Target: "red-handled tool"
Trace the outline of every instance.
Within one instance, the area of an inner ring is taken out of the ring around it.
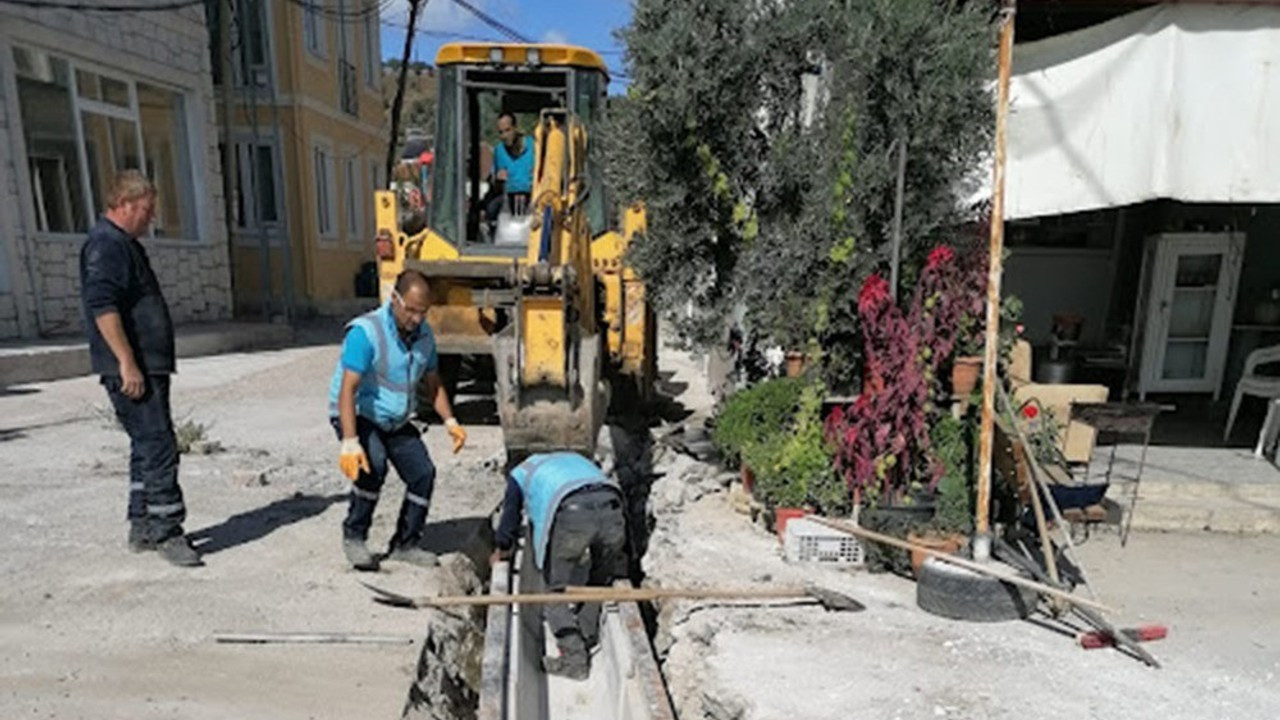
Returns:
[[[1166,638],[1168,633],[1167,627],[1162,625],[1146,625],[1141,627],[1120,629],[1118,632],[1122,633],[1128,639],[1135,642],[1147,642]],[[1115,638],[1112,634],[1102,631],[1091,631],[1078,634],[1078,641],[1082,648],[1093,649],[1109,647],[1115,644]]]

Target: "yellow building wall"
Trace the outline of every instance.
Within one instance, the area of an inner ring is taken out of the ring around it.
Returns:
[[[382,182],[387,140],[380,89],[365,84],[363,28],[358,22],[351,27],[347,57],[356,67],[356,84],[359,89],[358,116],[347,115],[340,107],[338,72],[340,22],[321,17],[325,41],[325,57],[317,57],[304,47],[303,8],[297,3],[271,3],[276,70],[282,185],[280,192],[288,222],[295,307],[303,311],[354,297],[354,278],[362,263],[373,260],[373,164]],[[240,243],[232,249],[237,307],[257,307],[261,302],[261,249]],[[335,223],[333,237],[320,237],[315,146],[320,142],[331,155]],[[354,233],[348,229],[348,183],[345,160],[354,160],[354,189],[357,212]],[[264,138],[272,137],[272,112],[264,97],[257,106],[257,124]],[[272,282],[277,295],[282,291],[283,251],[271,250]],[[253,121],[248,106],[241,101],[236,111],[237,126],[250,126]],[[349,13],[360,9],[356,0],[349,1],[344,9]]]

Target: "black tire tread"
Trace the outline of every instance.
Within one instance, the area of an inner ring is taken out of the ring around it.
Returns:
[[[933,614],[952,619],[980,622],[996,622],[1025,619],[1036,604],[1038,593],[937,560],[929,559],[922,567],[917,583],[917,603],[920,608]]]

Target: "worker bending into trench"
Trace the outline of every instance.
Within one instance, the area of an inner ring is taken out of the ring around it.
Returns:
[[[522,511],[527,513],[531,530],[535,566],[542,572],[547,590],[562,593],[567,586],[607,586],[627,572],[626,530],[621,488],[591,461],[571,451],[533,455],[509,472],[493,561],[510,558],[520,530]],[[590,651],[599,641],[600,603],[547,604],[543,614],[553,633],[560,652],[559,657],[543,657],[545,672],[580,680],[588,678],[590,667]]]
[[[369,551],[366,542],[389,462],[394,466],[407,487],[394,534],[390,542],[386,558],[427,567],[437,565],[437,557],[419,546],[430,506],[436,470],[418,429],[411,421],[416,411],[416,390],[424,374],[435,411],[443,420],[456,454],[466,442],[466,432],[456,421],[446,392],[437,371],[438,363],[434,334],[426,321],[430,297],[428,282],[420,272],[407,269],[399,275],[388,302],[350,322],[330,386],[329,418],[341,442],[339,464],[342,473],[353,482],[347,516],[343,525],[343,550],[348,561],[356,570],[377,571],[381,560]]]

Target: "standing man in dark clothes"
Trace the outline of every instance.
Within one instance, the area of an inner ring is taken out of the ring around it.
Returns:
[[[548,591],[563,592],[567,586],[609,586],[614,579],[626,576],[628,562],[626,526],[620,486],[587,458],[572,452],[533,454],[509,473],[492,562],[510,558],[520,531],[522,514],[527,515],[532,532],[532,549],[535,565],[542,573]],[[543,616],[555,636],[560,655],[542,658],[545,672],[578,680],[587,679],[590,669],[590,650],[599,640],[600,603],[546,604]]]
[[[128,518],[131,524],[127,543],[134,552],[154,550],[173,565],[190,567],[204,564],[183,533],[185,507],[178,481],[179,460],[170,407],[171,374],[175,372],[174,332],[170,314],[145,250],[137,238],[148,231],[155,215],[156,191],[152,183],[138,170],[125,170],[116,176],[105,198],[107,209],[88,234],[80,255],[81,292],[93,372],[98,375],[131,442]]]

